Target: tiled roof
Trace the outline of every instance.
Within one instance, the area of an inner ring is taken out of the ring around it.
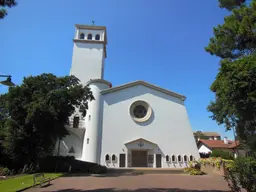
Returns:
[[[234,141],[230,146],[230,148],[234,148],[240,145],[240,142],[238,141]]]
[[[211,148],[224,148],[228,149],[228,148],[232,149],[230,148],[235,148],[237,146],[235,141],[228,140],[228,144],[226,144],[225,145],[224,140],[208,140],[200,139],[199,142],[200,142]],[[237,143],[238,145],[238,142]]]
[[[217,137],[221,136],[219,133],[215,132],[203,132],[201,133],[205,136],[211,137],[209,136],[217,136]],[[194,133],[196,133],[195,131]]]

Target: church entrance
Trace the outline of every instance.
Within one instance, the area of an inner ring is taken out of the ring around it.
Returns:
[[[147,150],[132,150],[132,167],[148,167],[147,158]]]

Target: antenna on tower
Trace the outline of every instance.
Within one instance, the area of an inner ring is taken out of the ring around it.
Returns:
[[[92,21],[92,25],[95,25],[95,21],[93,19]]]

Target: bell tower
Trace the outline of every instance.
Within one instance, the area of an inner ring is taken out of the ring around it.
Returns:
[[[75,36],[73,40],[74,44],[73,50],[72,63],[70,74],[76,76],[80,80],[83,85],[86,85],[89,80],[94,79],[104,79],[104,61],[107,56],[106,51],[107,39],[106,26],[83,25],[75,25],[76,29]]]

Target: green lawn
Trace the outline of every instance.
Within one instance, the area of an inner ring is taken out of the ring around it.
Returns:
[[[12,178],[5,180],[0,180],[0,191],[3,192],[15,192],[15,191],[23,189],[29,187],[33,185],[33,174],[28,174],[30,175],[17,176],[19,177]],[[45,177],[53,179],[61,176],[64,173],[45,173]]]

